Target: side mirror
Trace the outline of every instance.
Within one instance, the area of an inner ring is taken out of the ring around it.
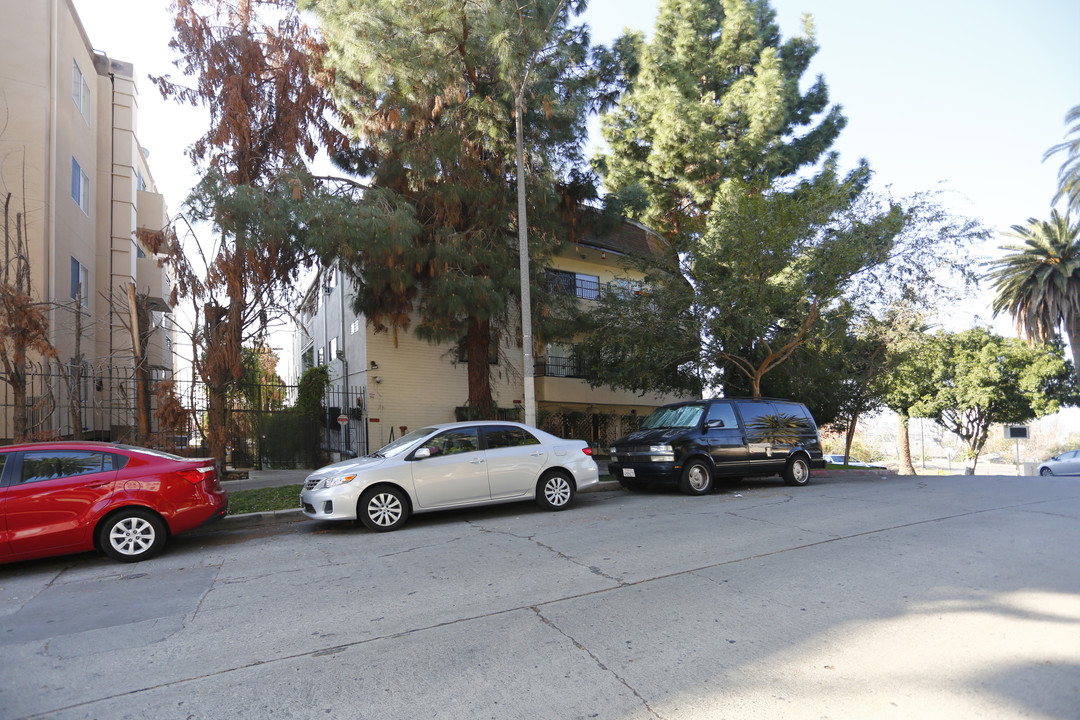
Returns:
[[[706,429],[710,429],[721,428],[725,427],[725,422],[721,419],[714,419],[706,422]]]
[[[429,458],[431,455],[431,449],[426,447],[422,447],[414,452],[413,459],[418,460]]]

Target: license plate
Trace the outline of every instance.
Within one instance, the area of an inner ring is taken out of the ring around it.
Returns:
[[[623,468],[623,477],[635,477],[635,470],[630,468]]]

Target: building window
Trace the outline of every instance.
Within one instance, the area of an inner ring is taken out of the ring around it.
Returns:
[[[335,336],[330,340],[329,345],[329,352],[328,356],[331,361],[338,358],[338,338]]]
[[[73,60],[72,91],[72,96],[73,100],[88,124],[90,123],[90,89],[77,62]]]
[[[355,318],[352,322],[350,328],[350,334],[356,334],[359,330],[360,322],[359,318]]]
[[[141,170],[137,170],[137,190],[142,191],[146,191],[146,185],[144,177]]]
[[[317,365],[325,365],[325,360],[324,355],[325,351],[323,347],[319,347],[317,351]]]
[[[301,360],[301,371],[305,372],[314,366],[314,348],[311,345],[302,351]]]
[[[71,193],[72,198],[87,215],[89,215],[89,178],[73,155],[72,160]]]
[[[488,353],[489,351],[489,365],[498,365],[499,361],[499,343],[497,333],[493,331],[490,335]],[[458,363],[468,363],[467,341],[464,337],[459,343],[458,348]]]
[[[547,270],[548,290],[554,294],[574,295],[579,298],[593,300],[598,300],[600,292],[599,276],[556,270]]]
[[[89,290],[88,273],[88,269],[75,258],[71,256],[71,277],[70,298],[73,300],[79,299],[79,304],[83,307],[88,307]]]

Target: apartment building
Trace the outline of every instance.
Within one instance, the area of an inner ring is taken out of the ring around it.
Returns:
[[[331,422],[333,432],[348,432],[353,447],[376,449],[408,429],[434,423],[455,421],[468,396],[467,364],[458,346],[433,344],[418,339],[409,332],[375,333],[362,317],[351,311],[351,290],[334,269],[329,269],[308,289],[300,312],[294,352],[298,375],[315,365],[328,365],[332,389],[341,389],[342,405],[330,412],[352,418],[344,429]],[[641,396],[632,392],[590,386],[586,378],[588,371],[572,344],[550,344],[536,349],[534,367],[538,425],[555,434],[585,439],[601,450],[638,423],[656,407],[682,398],[673,395],[653,394]],[[546,270],[550,289],[575,295],[586,308],[605,292],[631,289],[635,282],[619,261],[626,254],[647,258],[661,239],[641,225],[629,221],[612,234],[567,245]],[[515,419],[523,419],[523,357],[514,337],[500,339],[491,361],[492,390],[497,406]]]
[[[7,223],[13,244],[17,213],[21,216],[31,269],[33,294],[48,307],[51,342],[59,352],[59,361],[73,369],[79,355],[81,387],[64,387],[54,363],[33,362],[30,388],[33,431],[71,436],[73,420],[65,408],[73,391],[81,394],[83,429],[97,438],[121,439],[131,427],[132,340],[128,324],[127,286],[134,283],[138,295],[147,296],[153,323],[160,325],[168,308],[169,279],[137,231],[160,232],[168,225],[168,214],[137,136],[138,90],[134,66],[95,49],[70,0],[43,0],[21,4],[0,26],[0,197],[9,203]],[[145,353],[158,378],[172,374],[171,337],[163,330],[154,332]],[[10,406],[0,413],[0,441],[10,437]]]

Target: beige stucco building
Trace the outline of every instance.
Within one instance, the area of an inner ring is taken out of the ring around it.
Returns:
[[[351,416],[348,431],[352,446],[374,450],[401,434],[403,428],[415,429],[428,424],[454,421],[468,397],[467,363],[453,344],[434,344],[418,339],[410,332],[376,333],[351,310],[351,289],[330,269],[321,285],[316,283],[308,290],[300,314],[294,354],[299,375],[314,365],[328,365],[332,389],[340,390],[341,404],[333,412]],[[556,434],[586,439],[602,453],[616,437],[635,427],[654,407],[683,398],[672,395],[650,394],[643,396],[631,392],[590,386],[572,345],[548,345],[536,349],[535,384],[538,426]],[[550,286],[576,296],[586,309],[606,291],[634,283],[621,261],[624,255],[649,256],[651,243],[663,241],[640,225],[627,223],[610,235],[567,245],[546,270]],[[514,419],[523,420],[523,353],[513,337],[501,339],[491,367],[492,390],[496,405]],[[328,438],[332,447],[338,436]]]
[[[132,376],[132,338],[124,323],[128,322],[127,285],[134,283],[138,293],[150,297],[154,322],[160,323],[168,309],[169,281],[155,256],[137,239],[137,230],[162,231],[168,223],[163,195],[159,194],[138,137],[138,90],[134,66],[95,50],[69,0],[37,0],[18,4],[0,26],[0,191],[9,204],[7,224],[14,244],[16,215],[21,215],[32,269],[33,296],[48,304],[51,339],[61,361],[70,367],[78,353],[83,359],[84,428],[109,435],[123,434],[133,421],[124,408],[130,401],[122,384]],[[32,416],[39,430],[71,435],[71,420],[62,409],[70,394],[54,379],[29,387],[36,404]],[[164,330],[153,333],[147,356],[158,377],[172,372],[171,340]],[[7,407],[0,421],[0,441],[9,436]],[[34,369],[43,374],[48,369],[38,362]]]

